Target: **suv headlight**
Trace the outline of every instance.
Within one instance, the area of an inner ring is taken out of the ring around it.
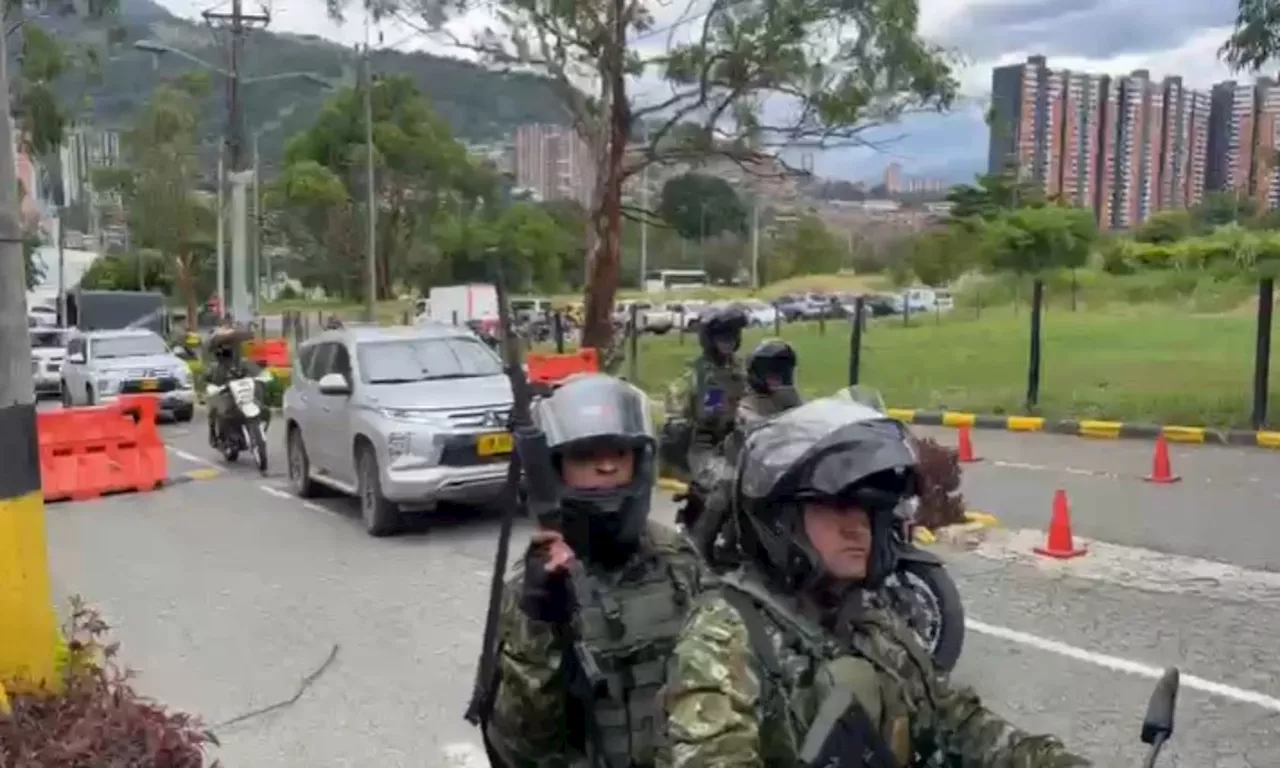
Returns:
[[[97,389],[100,394],[107,395],[113,395],[118,391],[120,384],[119,379],[105,375],[101,375],[97,381]]]

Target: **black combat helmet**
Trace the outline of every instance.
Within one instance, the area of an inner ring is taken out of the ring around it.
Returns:
[[[713,308],[699,316],[699,340],[704,352],[715,360],[721,356],[715,345],[716,339],[732,338],[734,352],[740,347],[742,331],[748,324],[749,320],[745,311],[736,304]]]
[[[797,364],[797,356],[792,346],[780,339],[767,339],[759,344],[748,358],[747,369],[747,381],[753,390],[760,394],[769,395],[777,387],[793,387],[795,383],[795,371]],[[771,384],[770,379],[776,380],[777,384]]]
[[[794,591],[812,588],[823,574],[822,564],[804,530],[802,507],[805,501],[836,500],[855,502],[869,513],[872,527],[872,549],[864,585],[875,588],[896,568],[896,553],[892,538],[895,507],[915,492],[917,458],[903,424],[856,402],[841,398],[823,398],[784,412],[758,427],[749,435],[740,457],[735,480],[735,507],[742,549],[780,589]]]
[[[621,487],[587,490],[570,488],[562,482],[559,491],[563,517],[563,532],[570,547],[585,559],[608,564],[624,561],[638,547],[648,519],[655,468],[655,437],[646,394],[628,383],[604,374],[581,374],[569,378],[547,398],[537,401],[532,414],[535,423],[545,434],[558,471],[564,456],[591,451],[600,447],[615,447],[634,452],[635,472],[631,482]]]

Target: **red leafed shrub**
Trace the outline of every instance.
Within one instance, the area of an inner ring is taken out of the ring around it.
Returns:
[[[7,768],[200,768],[205,765],[204,747],[218,742],[192,715],[174,712],[132,690],[132,672],[116,664],[117,644],[106,642],[109,627],[95,610],[73,597],[71,617],[63,633],[67,640],[66,656],[61,665],[62,690],[56,694],[46,691],[10,696],[11,716],[0,715],[0,766]]]
[[[965,504],[960,492],[961,474],[957,451],[942,445],[933,439],[916,437],[914,441],[918,453],[919,491],[919,504],[917,510],[917,522],[932,530],[948,525],[964,522]]]

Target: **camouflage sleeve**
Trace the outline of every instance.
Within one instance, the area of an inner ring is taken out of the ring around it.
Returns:
[[[882,660],[895,666],[906,687],[906,693],[916,708],[911,724],[911,740],[918,750],[936,751],[947,757],[942,762],[970,768],[1083,768],[1093,765],[1089,760],[1069,752],[1056,737],[1049,735],[1032,735],[1018,729],[984,706],[976,692],[967,687],[956,687],[937,673],[930,657],[896,613],[878,609],[875,619],[881,630],[875,642],[883,648]]]
[[[686,367],[680,375],[672,381],[667,390],[664,405],[665,414],[668,419],[675,417],[690,420],[694,418],[693,401],[694,378],[692,367]]]
[[[660,754],[656,768],[762,768],[759,741],[760,684],[746,626],[740,614],[720,596],[712,595],[705,599],[687,619],[669,663],[663,698],[669,754]]]
[[[521,611],[518,602],[523,582],[521,573],[516,573],[504,586],[499,623],[500,652],[498,662],[500,678],[489,733],[512,762],[514,768],[551,768],[570,764],[570,754],[565,723],[566,699],[565,679],[561,668],[562,645],[551,625],[534,621]]]

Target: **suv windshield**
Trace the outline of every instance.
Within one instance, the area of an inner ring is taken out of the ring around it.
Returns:
[[[61,330],[30,330],[31,347],[36,348],[64,348],[66,345],[66,332]]]
[[[160,355],[166,355],[169,351],[163,340],[157,335],[141,335],[94,339],[90,341],[90,351],[91,357],[97,359]]]
[[[468,378],[499,375],[503,372],[501,362],[489,347],[475,339],[460,337],[367,342],[359,345],[357,351],[362,380],[368,384],[383,384],[406,383],[430,380]]]

